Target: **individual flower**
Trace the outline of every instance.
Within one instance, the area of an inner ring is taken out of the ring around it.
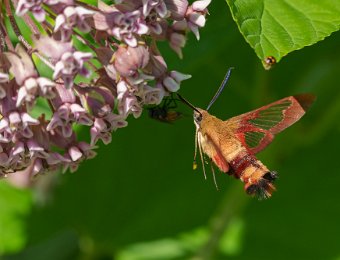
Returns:
[[[145,18],[146,25],[148,26],[152,34],[160,35],[163,32],[162,23],[169,13],[165,4],[163,0],[143,0],[143,15]]]
[[[31,161],[31,157],[30,152],[27,146],[27,144],[21,141],[17,141],[19,142],[16,142],[10,152],[10,160],[11,168],[14,169],[18,170],[22,170],[26,168],[30,165]]]
[[[43,0],[35,0],[31,1],[25,0],[19,0],[18,7],[17,5],[16,13],[18,16],[22,16],[23,15],[29,11],[31,11],[35,18],[38,22],[43,22],[45,19],[45,12],[43,8],[42,7]]]
[[[8,82],[9,78],[9,75],[4,73],[0,72],[0,83],[4,83]]]
[[[69,42],[60,42],[50,38],[43,37],[39,39],[35,39],[35,43],[38,50],[39,50],[49,57],[55,64],[53,76],[54,80],[61,78],[63,81],[66,88],[72,88],[74,79],[78,74],[85,77],[89,77],[91,72],[85,67],[85,63],[93,57],[92,53],[76,51]]]
[[[123,77],[128,81],[133,84],[139,84],[143,82],[143,81],[152,80],[154,77],[143,72],[143,70],[149,62],[149,52],[147,48],[143,45],[139,45],[138,47],[133,48],[129,46],[125,47],[120,45],[114,56],[114,66],[119,75]]]
[[[136,36],[145,34],[148,32],[148,28],[142,18],[139,10],[135,10],[137,11],[123,13],[121,12],[115,12],[113,15],[113,27],[111,30],[112,34],[119,40],[123,41],[127,44],[132,47],[137,47],[137,40]]]
[[[195,35],[197,39],[198,41],[200,37],[198,29],[201,28],[205,26],[205,22],[206,22],[205,16],[208,12],[207,7],[211,2],[211,0],[198,0],[200,1],[196,1],[190,6],[189,6],[185,16],[188,23],[188,26],[190,29]]]
[[[35,18],[38,22],[42,22],[46,20],[45,19],[46,14],[41,4],[54,5],[58,3],[63,1],[55,0],[19,0],[18,5],[16,9],[16,13],[19,17],[23,15],[29,11],[31,11]]]
[[[125,121],[125,117],[123,115],[119,115],[110,113],[105,116],[95,118],[93,126],[92,126],[90,131],[91,135],[91,145],[92,145],[96,144],[99,139],[103,141],[104,144],[109,144],[111,141],[111,135],[112,131],[115,131],[120,128],[126,127],[129,124]]]
[[[176,71],[172,71],[165,77],[159,82],[164,88],[170,92],[176,92],[178,91],[180,87],[181,81],[191,78],[191,75],[184,74]]]
[[[85,77],[89,77],[91,75],[90,74],[89,70],[85,67],[84,63],[92,58],[92,54],[91,53],[87,53],[76,51],[71,51],[63,54],[60,59],[56,64],[55,66],[55,70],[53,74],[53,78],[55,79],[62,78],[67,89],[73,86],[73,81],[76,75],[78,74]]]
[[[164,18],[166,17],[168,12],[167,9],[166,5],[163,0],[142,0],[143,4],[143,13],[144,17],[148,17],[153,10],[159,17]]]
[[[141,105],[140,102],[134,92],[136,92],[138,89],[137,85],[135,88],[131,87],[128,83],[124,81],[120,81],[117,85],[117,89],[118,109],[119,113],[125,117],[132,113],[134,117],[137,118],[141,115],[142,111]]]
[[[165,3],[168,10],[170,11],[171,17],[172,18],[176,21],[180,21],[184,19],[186,13],[188,8],[188,1],[186,0],[164,0]]]
[[[0,71],[0,99],[4,98],[6,96],[6,92],[2,85],[2,83],[7,83],[9,80],[9,75],[4,73],[1,73]]]
[[[75,172],[78,168],[80,163],[85,160],[94,158],[96,156],[96,152],[92,151],[97,147],[92,146],[89,144],[85,142],[79,142],[81,143],[74,144],[69,147],[68,146],[67,152],[64,156],[64,158],[68,159],[68,161],[64,163],[63,171],[65,172],[68,168],[69,168],[71,172]]]
[[[79,95],[82,106],[95,117],[101,117],[113,112],[115,101],[115,97],[111,91],[103,86],[97,86],[93,87],[86,87],[78,88]]]
[[[34,160],[32,168],[32,175],[35,176],[39,174],[42,174],[54,172],[58,171],[61,167],[62,166],[71,161],[60,154],[56,152],[50,152],[47,158],[46,159],[40,158],[39,157]]]
[[[169,29],[169,35],[168,33],[169,43],[170,47],[177,53],[180,58],[183,58],[182,49],[185,46],[186,42],[186,30],[188,26],[186,20],[181,20],[183,21],[178,21],[174,22],[172,26]]]
[[[51,119],[46,128],[47,131],[59,130],[62,134],[62,136],[66,138],[70,137],[73,133],[72,127],[73,123],[77,123],[77,124],[90,126],[93,122],[90,115],[87,113],[86,109],[76,102],[76,98],[72,90],[68,89],[64,86],[58,84],[56,88],[59,95],[51,101],[55,109],[55,111]]]
[[[26,138],[30,138],[34,135],[31,129],[31,126],[40,124],[38,120],[32,117],[27,113],[25,112],[13,111],[7,115],[3,115],[3,117],[0,121],[0,142],[9,143],[7,142],[16,141],[13,139],[15,135],[22,136]]]
[[[15,105],[18,107],[22,105],[25,102],[29,110],[34,106],[37,97],[40,96],[50,99],[50,98],[54,97],[54,91],[55,83],[48,79],[44,77],[39,77],[31,59],[21,45],[17,45],[16,49],[16,53],[5,53],[5,57],[6,57],[10,64],[10,72],[15,76],[15,80],[19,87],[17,100]]]
[[[56,17],[54,32],[60,32],[61,34],[61,40],[65,42],[66,41],[68,41],[71,37],[73,33],[73,29],[76,28],[85,33],[89,32],[91,29],[90,25],[87,23],[86,19],[87,17],[91,17],[94,13],[94,11],[91,11],[83,7],[77,6],[79,7],[67,6],[63,11],[63,12]]]
[[[156,105],[160,104],[165,94],[164,89],[162,88],[156,87],[152,87],[146,84],[142,84],[139,88],[139,91],[135,94],[141,99],[141,103],[149,105]]]
[[[92,125],[92,121],[91,119],[87,114],[86,110],[78,104],[74,103],[75,104],[66,103],[62,105],[61,105],[53,115],[50,122],[47,127],[47,131],[51,131],[57,128],[60,129],[64,137],[69,137],[73,134],[72,125],[75,121],[79,124],[86,125]]]
[[[132,77],[147,65],[149,61],[149,52],[145,46],[141,45],[138,45],[140,46],[134,48],[129,46],[119,46],[118,50],[115,52],[114,59],[114,65],[117,71],[121,76],[126,77]]]
[[[23,86],[21,86],[18,92],[18,95],[16,105],[18,108],[25,100],[25,102],[30,110],[33,106],[34,106],[36,98],[39,96],[49,99],[53,98],[55,95],[54,91],[55,83],[50,80],[46,78],[41,77],[39,78],[30,78],[25,81]]]

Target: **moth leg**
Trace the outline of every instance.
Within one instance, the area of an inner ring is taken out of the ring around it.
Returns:
[[[167,105],[168,107],[166,108],[170,109],[174,109],[178,107],[177,102],[176,104],[176,99],[172,96],[174,95],[171,95],[168,100],[170,101],[167,103]]]
[[[212,162],[212,158],[210,161],[210,163],[213,176],[214,183],[217,191],[218,190],[219,190],[216,179],[214,167]]]
[[[163,99],[165,100],[164,101],[162,107],[164,109],[168,109],[169,107],[170,102],[171,104],[171,100],[167,97]]]
[[[196,128],[195,135],[195,149],[194,154],[193,167],[194,171],[197,167],[197,163],[196,161],[197,153],[198,137],[198,131]]]
[[[205,168],[204,158],[201,145],[201,135],[198,135],[199,140],[198,141],[198,146],[201,160],[203,171],[205,179],[207,179],[206,175]]]

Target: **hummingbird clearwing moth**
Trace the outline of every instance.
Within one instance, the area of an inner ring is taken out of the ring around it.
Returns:
[[[195,142],[194,170],[197,166],[196,162],[197,148],[201,158],[204,175],[206,178],[204,154],[208,156],[220,170],[241,180],[245,184],[244,188],[247,194],[258,197],[260,199],[269,198],[275,190],[274,182],[277,178],[277,173],[268,169],[264,164],[254,156],[272,142],[274,136],[299,120],[314,101],[316,96],[309,94],[303,94],[287,97],[252,111],[236,116],[224,121],[209,114],[208,110],[216,100],[222,91],[231,73],[231,69],[229,69],[223,82],[208,106],[206,110],[194,106],[178,94],[179,98],[194,110],[194,122],[196,127]],[[215,176],[213,170],[214,181],[216,186]]]
[[[152,118],[161,122],[168,123],[172,123],[183,116],[182,113],[179,112],[175,110],[177,107],[176,99],[171,95],[168,97],[164,98],[164,100],[163,104],[155,106],[148,108],[149,116]]]

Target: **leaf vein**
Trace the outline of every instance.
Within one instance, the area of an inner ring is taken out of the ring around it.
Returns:
[[[304,12],[300,10],[296,7],[290,3],[286,0],[282,1],[285,3],[298,13],[299,15],[305,18],[309,22],[313,29],[314,37],[318,38],[317,30],[314,25],[314,23],[313,23],[311,18],[304,13]]]

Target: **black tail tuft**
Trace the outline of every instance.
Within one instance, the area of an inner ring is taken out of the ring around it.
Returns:
[[[247,187],[246,192],[248,195],[255,196],[260,200],[266,199],[271,197],[272,192],[275,191],[275,187],[273,183],[278,177],[277,172],[273,171],[265,173],[258,182]]]
[[[262,178],[271,182],[272,184],[278,177],[278,173],[275,171],[270,171],[272,172],[268,172],[263,175]]]

